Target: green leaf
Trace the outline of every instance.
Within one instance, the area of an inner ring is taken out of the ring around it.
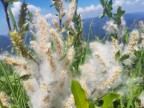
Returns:
[[[20,0],[5,0],[3,1],[7,2],[11,4],[15,2],[18,2]]]
[[[107,7],[108,7],[108,11],[111,12],[113,8],[112,9],[112,4],[113,4],[112,0],[110,0]]]
[[[14,29],[16,29],[16,31],[18,31],[15,19],[10,6],[9,4],[8,8],[9,16]]]
[[[141,75],[142,71],[142,64],[140,59],[137,64],[137,74],[138,76]]]
[[[8,77],[11,82],[13,82],[15,79],[13,75],[9,75]],[[6,83],[6,80],[4,76],[2,77],[0,77],[1,82],[2,81],[5,81]]]
[[[28,74],[21,76],[20,79],[25,80],[23,81],[30,79],[31,75],[29,74]]]
[[[56,14],[54,15],[58,16],[60,15]]]
[[[117,11],[117,15],[119,18],[124,15],[125,11],[124,12],[120,6]]]
[[[125,32],[124,37],[123,37],[125,42],[127,43],[129,40],[129,36],[130,32],[127,30],[125,30]]]
[[[66,14],[67,13],[63,13],[61,16],[62,19]]]
[[[108,4],[112,7],[113,1],[114,0],[110,0]]]
[[[16,106],[11,106],[11,108],[19,108]]]
[[[97,106],[96,106],[91,102],[89,102],[89,108],[101,108]]]
[[[126,54],[124,55],[120,58],[121,63],[122,62],[130,57],[128,56],[130,55]]]
[[[89,103],[89,108],[96,108],[94,104],[90,102]]]
[[[115,55],[115,57],[117,60],[120,56],[120,51],[117,51]]]
[[[75,80],[72,80],[71,90],[73,94],[75,102],[76,108],[89,108],[89,105],[88,101],[86,97],[86,93],[82,87],[81,86],[79,82]]]
[[[103,7],[107,4],[107,0],[100,0],[101,3]]]
[[[104,101],[104,102],[102,106],[102,108],[108,108],[112,105],[114,101],[120,99],[120,95],[116,93],[110,93],[106,95],[101,99]]]
[[[28,30],[29,24],[29,22],[28,22],[24,24],[23,23],[22,29],[24,30]]]
[[[103,12],[99,17],[99,18],[103,18],[105,15]]]

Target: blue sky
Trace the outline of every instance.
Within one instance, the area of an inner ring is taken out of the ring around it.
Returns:
[[[79,4],[78,11],[81,15],[83,19],[88,18],[96,17],[100,15],[101,14],[103,9],[101,5],[100,4],[100,0],[79,0]],[[52,4],[51,1],[52,0],[25,0],[28,4],[29,2],[29,9],[34,11],[35,10],[39,10],[42,14],[48,18],[52,18],[53,17],[55,13],[55,10],[56,9],[48,7]],[[114,2],[113,7],[115,11],[120,4],[126,12],[129,13],[135,12],[139,12],[143,11],[144,4],[144,0],[114,0],[112,1]],[[4,13],[2,4],[0,2],[0,31],[0,35],[4,35],[8,34],[7,26],[5,18],[5,14]],[[18,1],[20,2],[15,2],[13,6],[12,4],[11,6],[14,16],[17,17],[19,12],[20,4],[23,0]]]
[[[41,2],[36,2],[36,0],[25,0],[25,1],[30,3],[34,5],[46,8],[51,4],[51,0],[40,0],[43,2],[39,3]],[[89,5],[92,4],[98,4],[99,2],[99,0],[79,0],[79,6],[80,6],[84,7]]]
[[[43,2],[38,2],[35,0],[25,0],[26,2],[31,4],[37,7],[40,7],[48,11],[49,12],[54,12],[54,9],[49,7],[52,3],[51,4],[51,0],[40,0]],[[88,6],[92,4],[96,5],[100,3],[99,0],[89,0],[87,1],[83,0],[79,0],[79,5],[80,7],[84,7]],[[0,4],[0,14],[1,12],[3,13],[3,7],[1,3]],[[0,18],[5,17],[3,16],[5,15],[1,14],[0,15]],[[20,0],[21,2],[24,0]]]
[[[50,8],[51,3],[52,5],[51,0],[40,0],[43,2],[40,2],[36,0],[25,0],[26,2],[37,7],[38,7],[42,9],[41,13],[43,14],[50,13],[55,13],[55,12],[54,8]],[[0,14],[1,12],[0,17],[0,28],[1,32],[0,30],[0,35],[3,34],[5,34],[3,35],[7,34],[7,27],[5,17],[5,15],[2,4],[0,2]],[[79,0],[79,6],[84,8],[85,7],[89,6],[93,4],[95,5],[99,4],[99,0],[91,0],[87,1],[83,0]],[[20,0],[21,2],[24,0]]]

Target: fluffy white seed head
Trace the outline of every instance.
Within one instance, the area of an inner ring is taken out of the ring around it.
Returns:
[[[92,53],[89,57],[85,64],[84,64],[80,67],[81,71],[82,78],[81,76],[80,81],[86,90],[88,95],[91,96],[91,94],[92,94],[97,97],[101,96],[111,87],[116,84],[117,84],[116,82],[120,81],[119,79],[121,75],[121,66],[118,61],[115,60],[115,55],[113,54],[114,50],[113,43],[109,42],[105,42],[107,43],[103,44],[99,42],[94,42],[90,43],[90,46]],[[84,83],[84,79],[86,80]],[[101,94],[100,92],[101,90]],[[95,92],[96,91],[98,92]]]
[[[130,36],[130,39],[128,44],[125,50],[126,53],[130,55],[131,53],[132,55],[133,51],[137,49],[137,44],[139,36],[139,32],[137,30],[133,30]]]
[[[5,93],[1,92],[0,93],[0,101],[1,101],[3,106],[7,107],[11,107],[10,106],[9,104],[6,96]]]
[[[72,0],[70,4],[70,9],[69,10],[68,17],[67,17],[65,26],[68,26],[70,23],[74,15],[76,7],[76,0]]]
[[[116,25],[115,22],[112,20],[108,21],[107,21],[105,26],[102,28],[108,32],[108,34],[111,34],[116,33],[116,32],[118,29],[117,23]]]

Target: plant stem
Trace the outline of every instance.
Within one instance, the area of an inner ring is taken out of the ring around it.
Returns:
[[[2,2],[4,9],[5,13],[8,26],[10,32],[12,29],[11,28],[10,21],[7,9],[8,7],[8,2],[6,2],[3,0],[0,1]]]
[[[62,28],[62,19],[60,17],[59,21],[60,29]]]

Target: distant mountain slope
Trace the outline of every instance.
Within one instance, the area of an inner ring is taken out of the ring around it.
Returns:
[[[6,50],[10,50],[11,48],[11,42],[9,38],[5,36],[0,35],[0,52]]]
[[[106,34],[104,30],[103,29],[104,24],[105,26],[106,21],[110,20],[107,17],[100,19],[97,17],[96,18],[92,18],[86,19],[83,20],[83,39],[87,39],[89,33],[89,29],[92,22],[92,24],[91,28],[92,32],[90,35],[90,40],[94,40],[95,38],[95,36],[99,36],[101,39]],[[141,13],[131,13],[125,14],[124,18],[126,21],[126,26],[131,30],[137,28],[138,28],[139,21],[142,20],[144,21],[144,12],[139,12]],[[10,36],[0,36],[0,51],[9,50],[12,48],[10,46],[11,44],[9,37]],[[26,42],[27,44],[30,42],[27,42],[31,39],[29,35]]]
[[[89,33],[90,24],[92,23],[91,29],[92,27],[92,33],[90,39],[91,37],[91,40],[95,39],[95,36],[99,36],[101,39],[104,35],[105,37],[105,31],[103,29],[104,24],[105,26],[106,21],[110,20],[106,17],[105,17],[101,19],[100,20],[97,16],[96,18],[92,18],[86,19],[83,20],[83,25],[84,29],[83,36],[84,40],[85,38],[86,40]],[[142,13],[131,13],[125,14],[124,18],[126,22],[126,27],[130,28],[128,29],[131,30],[139,27],[138,24],[139,26],[139,21],[142,20],[144,21],[144,12],[140,12]]]

